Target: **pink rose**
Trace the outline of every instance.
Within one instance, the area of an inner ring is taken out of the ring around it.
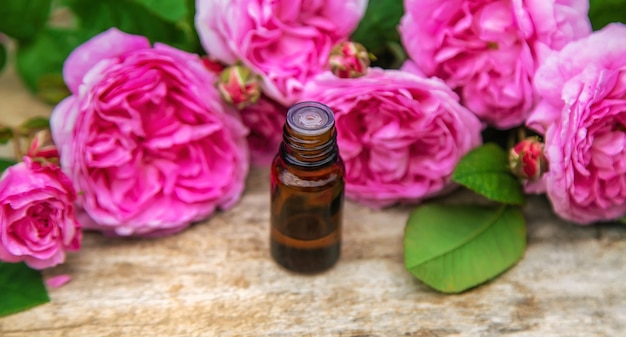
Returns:
[[[265,94],[284,105],[290,105],[298,100],[305,83],[309,78],[323,70],[328,60],[331,48],[338,42],[346,39],[357,26],[367,6],[367,0],[323,0],[319,1],[285,0],[272,1],[246,0],[223,1],[217,0],[197,0],[195,25],[205,50],[212,56],[228,64],[234,64],[239,61],[263,77],[263,89]]]
[[[525,120],[538,98],[532,87],[533,76],[543,57],[553,49],[558,50],[570,41],[590,34],[591,27],[587,17],[588,1],[582,0],[453,0],[449,1],[431,0],[406,0],[405,6],[406,11],[399,28],[403,43],[409,55],[428,76],[437,76],[443,79],[454,89],[458,90],[462,99],[462,103],[490,125],[504,129],[519,125]]]
[[[528,121],[530,126],[541,132],[545,132],[545,146],[550,167],[543,180],[554,210],[559,216],[580,224],[588,224],[599,221],[615,219],[626,214],[626,119],[626,24],[612,24],[586,38],[571,43],[557,53],[550,56],[536,73],[535,84],[544,99],[533,112]]]
[[[242,119],[244,124],[249,128],[250,132],[247,138],[253,164],[261,166],[267,166],[270,164],[277,152],[282,139],[282,131],[287,111],[287,108],[267,98],[262,97],[258,102],[241,110]]]
[[[36,162],[25,156],[24,161],[8,168],[4,173],[0,181],[0,260],[7,262],[19,262],[23,261],[33,269],[42,269],[51,267],[65,262],[65,251],[79,251],[82,237],[81,226],[76,219],[73,203],[77,196],[71,182],[58,166]]]
[[[318,101],[327,105],[334,111],[340,152],[346,167],[346,193],[349,198],[374,207],[384,207],[400,202],[416,202],[438,194],[448,187],[454,168],[463,155],[481,143],[481,124],[473,114],[458,103],[458,98],[440,79],[428,79],[403,71],[372,68],[365,76],[356,78],[339,78],[329,72],[323,73],[311,81],[305,89],[304,97],[308,100]]]
[[[115,29],[111,29],[93,38],[73,51],[64,64],[64,78],[73,95],[61,102],[53,111],[51,122],[53,137],[60,151],[62,166],[81,193],[78,201],[95,223],[84,223],[85,227],[102,230],[113,235],[164,235],[182,230],[192,222],[206,218],[217,208],[227,209],[237,202],[243,190],[249,164],[246,142],[246,129],[237,117],[237,112],[223,104],[215,87],[216,76],[206,69],[199,57],[159,43],[152,48],[147,38],[123,33]]]

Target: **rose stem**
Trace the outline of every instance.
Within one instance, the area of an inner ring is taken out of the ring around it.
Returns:
[[[14,152],[17,161],[21,161],[22,159],[23,154],[22,153],[20,137],[16,131],[15,129],[13,132],[12,140]]]

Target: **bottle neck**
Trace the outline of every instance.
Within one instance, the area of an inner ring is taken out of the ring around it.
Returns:
[[[336,130],[334,126],[324,133],[320,135],[310,136],[300,134],[285,124],[283,132],[283,141],[280,148],[280,156],[286,163],[301,168],[318,168],[328,166],[334,164],[338,158],[338,149],[336,141]]]

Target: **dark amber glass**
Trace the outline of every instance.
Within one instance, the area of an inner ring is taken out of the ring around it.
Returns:
[[[344,190],[344,165],[340,157],[336,142],[336,133],[332,111],[325,105],[314,102],[302,102],[292,106],[289,110],[283,132],[283,141],[272,165],[271,174],[271,253],[276,262],[290,270],[303,273],[314,273],[323,271],[333,266],[340,257]]]

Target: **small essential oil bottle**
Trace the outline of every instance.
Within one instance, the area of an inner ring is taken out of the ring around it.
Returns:
[[[333,266],[340,256],[344,190],[344,164],[340,157],[336,141],[336,132],[333,114],[330,108],[318,102],[302,102],[294,105],[289,109],[283,131],[283,140],[271,167],[271,252],[274,259],[281,265],[289,270],[302,273],[314,273],[323,271]]]

